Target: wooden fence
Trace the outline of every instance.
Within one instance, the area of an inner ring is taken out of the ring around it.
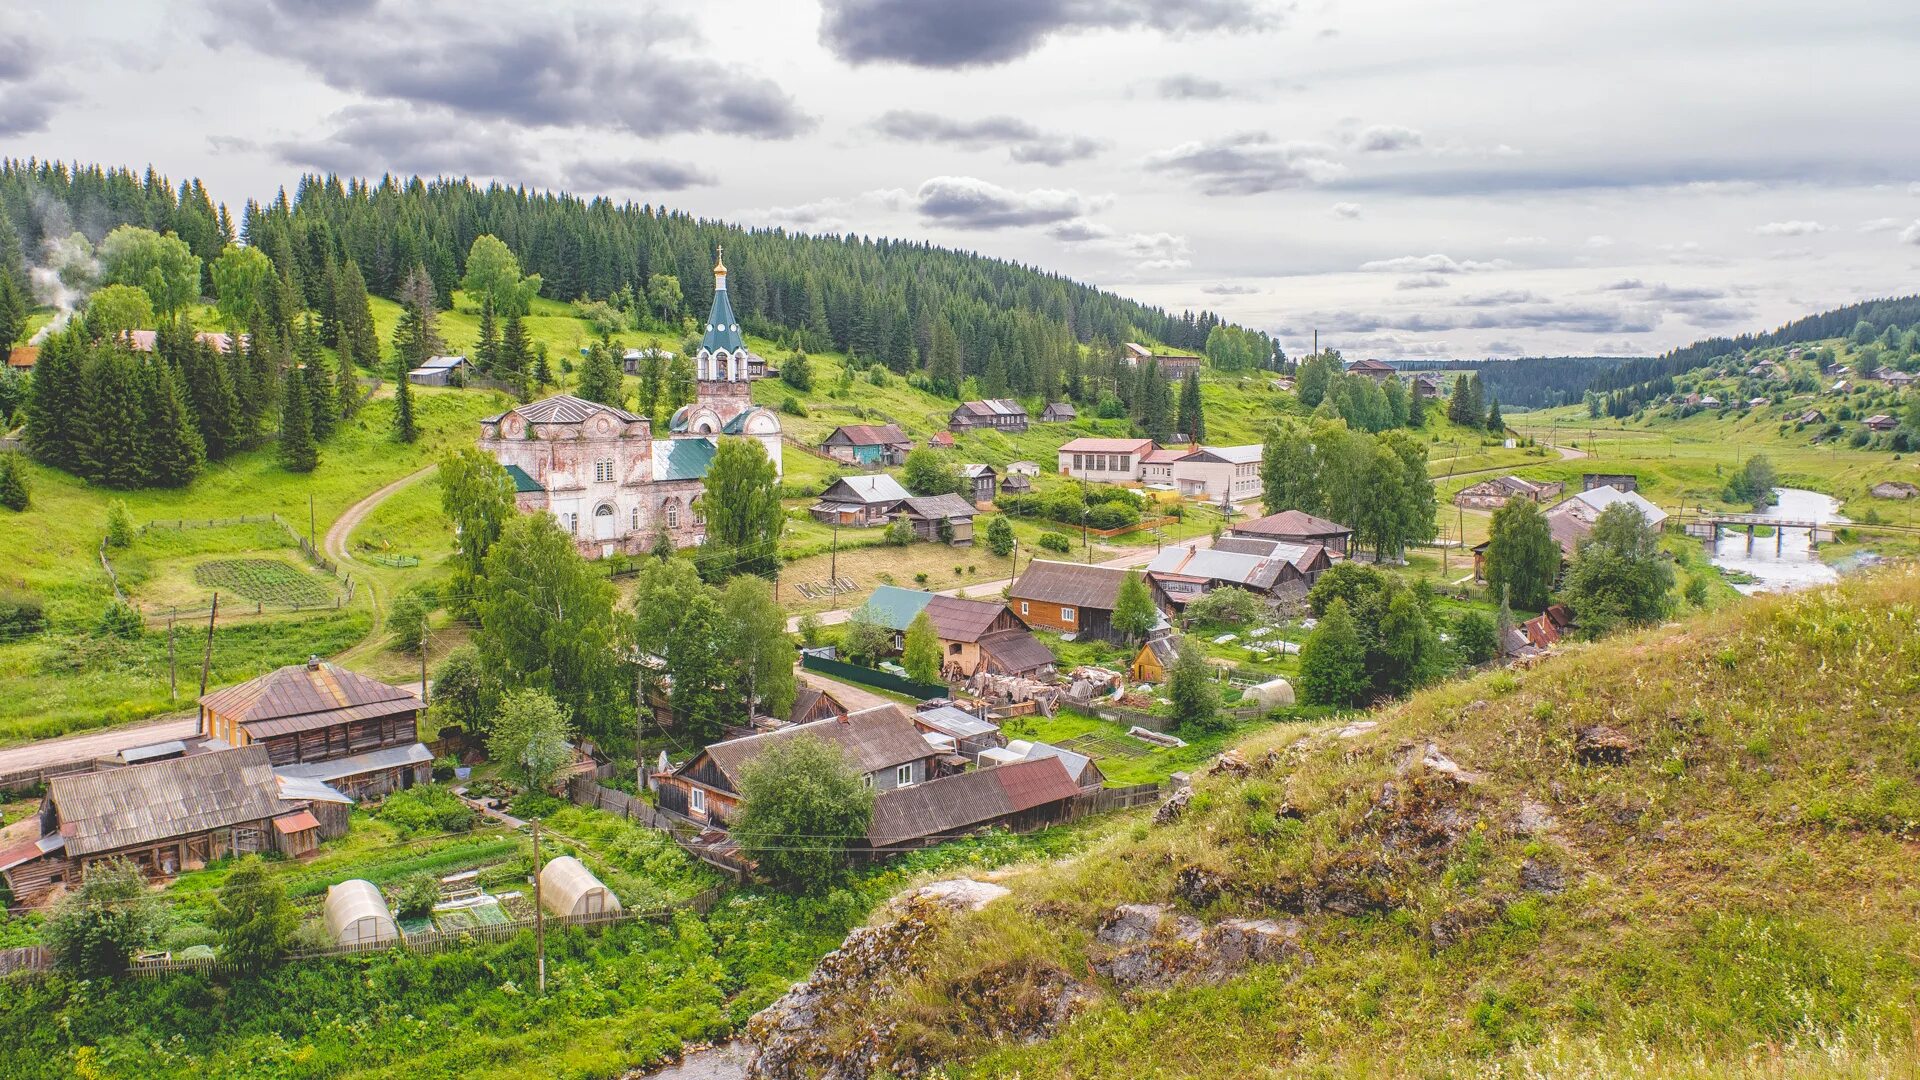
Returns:
[[[51,969],[51,952],[44,946],[28,946],[0,951],[0,978],[22,973],[30,973],[43,971]]]
[[[1156,802],[1160,799],[1163,790],[1161,785],[1149,783],[1124,787],[1106,787],[1083,793],[1072,800],[1067,820],[1071,821],[1093,814],[1125,809]]]
[[[49,778],[93,771],[94,766],[92,760],[81,760],[51,764],[0,775],[0,793],[12,793],[29,791],[44,784]]]
[[[709,850],[694,842],[694,838],[704,826],[654,806],[642,798],[602,786],[591,776],[575,776],[568,784],[568,797],[573,803],[612,813],[666,833],[689,854],[736,881],[743,881],[751,868],[746,862]]]
[[[344,592],[330,603],[308,604],[267,604],[256,600],[253,611],[247,612],[245,603],[230,598],[221,609],[231,616],[282,614],[295,614],[327,610],[340,610],[351,604],[357,589],[357,581],[349,574],[342,574],[336,564],[318,551],[294,525],[275,512],[265,516],[247,515],[225,518],[154,520],[142,524],[136,532],[143,534],[153,529],[211,528],[247,524],[275,524],[285,530],[306,559],[317,568],[341,580]],[[136,609],[150,626],[160,626],[172,621],[192,621],[212,614],[210,607],[183,609],[173,605],[165,609],[150,608],[135,604]],[[131,602],[121,589],[117,575],[107,555],[107,545],[103,537],[100,548],[100,561],[109,578],[117,598],[124,602]]]

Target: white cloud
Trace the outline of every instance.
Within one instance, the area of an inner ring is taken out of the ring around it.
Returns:
[[[1892,217],[1883,217],[1862,222],[1855,230],[1860,233],[1870,233],[1892,231],[1900,229],[1904,223],[1904,219]]]
[[[1806,236],[1828,231],[1828,227],[1816,221],[1793,219],[1794,220],[1773,221],[1754,228],[1755,235],[1776,237],[1791,236]]]
[[[1358,269],[1366,272],[1453,274],[1505,269],[1511,265],[1504,260],[1479,261],[1469,260],[1456,260],[1445,254],[1436,253],[1423,256],[1407,256],[1369,261],[1361,264]]]
[[[1616,242],[1612,236],[1601,234],[1595,234],[1588,237],[1585,242],[1587,247],[1597,249],[1612,247]]]
[[[1344,219],[1355,219],[1361,216],[1362,208],[1358,203],[1344,201],[1333,204],[1330,211],[1334,216]]]
[[[1900,241],[1905,244],[1920,245],[1920,219],[1917,219],[1900,233]]]
[[[1535,235],[1507,236],[1502,242],[1505,246],[1526,247],[1545,245],[1549,242],[1546,237]]]
[[[1404,291],[1411,290],[1450,287],[1450,282],[1447,277],[1440,273],[1429,272],[1401,279],[1396,284],[1396,289]]]
[[[1356,141],[1357,148],[1363,152],[1392,152],[1416,149],[1423,143],[1423,136],[1419,131],[1399,125],[1372,125],[1362,130],[1358,135]]]

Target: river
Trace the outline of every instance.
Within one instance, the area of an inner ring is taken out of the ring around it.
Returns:
[[[1770,537],[1754,537],[1750,552],[1745,528],[1726,527],[1712,555],[1711,563],[1725,570],[1747,575],[1754,581],[1733,586],[1744,594],[1792,590],[1838,581],[1839,570],[1820,561],[1805,529],[1785,529]],[[1839,501],[1818,491],[1790,488],[1774,488],[1778,501],[1764,512],[1764,517],[1786,520],[1842,524],[1848,520],[1838,513]]]

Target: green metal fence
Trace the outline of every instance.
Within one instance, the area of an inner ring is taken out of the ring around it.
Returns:
[[[871,686],[924,700],[948,697],[950,692],[945,685],[922,683],[878,669],[856,665],[806,652],[802,652],[802,667],[835,678]]]

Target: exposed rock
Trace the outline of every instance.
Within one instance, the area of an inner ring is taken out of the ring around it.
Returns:
[[[1227,919],[1208,928],[1195,918],[1172,911],[1164,905],[1132,904],[1120,906],[1103,919],[1096,931],[1096,941],[1112,949],[1092,961],[1093,970],[1127,990],[1165,987],[1190,981],[1215,981],[1229,977],[1252,963],[1311,962],[1298,940],[1304,927],[1294,921]]]
[[[1461,787],[1453,777],[1437,772],[1416,772],[1386,783],[1365,816],[1379,836],[1382,846],[1393,853],[1417,858],[1444,853],[1471,828],[1472,816],[1460,805]]]
[[[1219,898],[1226,886],[1225,878],[1213,870],[1195,865],[1189,865],[1181,868],[1176,874],[1173,888],[1176,896],[1191,907],[1205,908]]]
[[[1170,824],[1180,818],[1193,797],[1194,791],[1190,784],[1179,788],[1163,802],[1154,814],[1153,823],[1157,825]]]
[[[1462,715],[1470,715],[1483,710],[1489,707],[1489,702],[1484,699],[1476,699],[1461,708]]]
[[[1473,931],[1497,919],[1505,906],[1500,902],[1481,899],[1474,899],[1449,909],[1434,918],[1429,926],[1429,933],[1436,948],[1445,949],[1467,939]]]
[[[1530,892],[1556,894],[1563,891],[1566,886],[1566,874],[1559,866],[1530,857],[1523,861],[1519,871],[1519,881],[1522,888]]]
[[[1335,738],[1348,739],[1356,738],[1370,732],[1379,726],[1377,721],[1364,720],[1350,723],[1335,732]]]
[[[1404,775],[1411,770],[1416,763],[1429,770],[1447,777],[1463,785],[1471,785],[1481,782],[1480,774],[1464,769],[1443,752],[1436,743],[1427,742],[1423,744],[1407,744],[1402,747],[1397,761],[1397,773]]]
[[[1576,733],[1575,754],[1580,761],[1587,764],[1622,764],[1637,748],[1635,742],[1626,734],[1606,725],[1598,724],[1579,729]]]
[[[977,910],[1008,892],[990,883],[957,880],[934,883],[903,895],[889,906],[895,917],[878,925],[853,930],[839,948],[826,955],[809,978],[747,1021],[747,1038],[758,1048],[747,1075],[772,1080],[815,1076],[819,1080],[861,1080],[881,1068],[881,1049],[891,1032],[869,1028],[849,1045],[827,1044],[818,1034],[864,1010],[874,990],[902,970],[909,970],[918,945],[955,910]]]
[[[1207,775],[1214,776],[1225,774],[1237,777],[1245,777],[1251,772],[1250,767],[1239,750],[1235,749],[1224,752],[1215,759],[1207,771]]]
[[[1514,831],[1522,835],[1533,836],[1547,832],[1553,828],[1555,821],[1548,807],[1541,803],[1532,799],[1522,798],[1514,822]]]

